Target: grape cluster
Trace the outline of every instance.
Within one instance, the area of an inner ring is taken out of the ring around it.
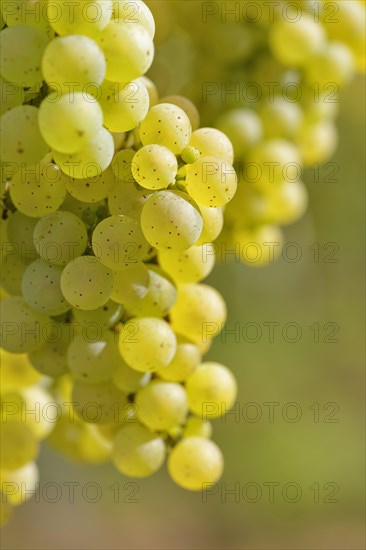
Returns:
[[[155,0],[148,3],[156,16],[159,31],[156,63],[153,69],[154,80],[169,89],[169,82],[179,83],[178,91],[185,94],[199,104],[202,116],[209,119],[230,138],[234,148],[239,184],[235,198],[225,209],[225,228],[221,235],[224,260],[227,250],[235,251],[238,259],[251,266],[259,266],[270,263],[280,254],[284,239],[282,227],[299,219],[305,213],[308,203],[308,192],[302,180],[304,169],[311,168],[315,174],[321,165],[329,160],[335,151],[338,143],[336,120],[339,104],[339,91],[350,82],[355,73],[365,71],[365,2],[356,0],[275,2],[242,0],[238,2],[161,2]],[[178,55],[183,48],[189,51],[190,46],[198,54],[186,57],[184,73],[188,78],[179,78],[176,67],[181,71],[181,64],[170,64],[172,49]]]
[[[28,496],[39,479],[36,461],[39,439],[44,439],[71,459],[93,463],[110,460],[126,476],[143,477],[157,472],[168,456],[168,470],[173,480],[184,489],[197,490],[219,479],[224,465],[220,449],[211,440],[211,419],[225,414],[236,398],[236,381],[224,365],[201,361],[214,336],[220,332],[227,317],[223,297],[212,287],[201,282],[215,266],[214,242],[223,227],[223,208],[235,194],[238,179],[233,168],[234,152],[230,141],[220,130],[199,127],[199,113],[192,103],[179,95],[159,99],[155,84],[144,76],[153,59],[154,18],[144,2],[123,0],[65,1],[4,0],[1,5],[5,28],[1,32],[2,115],[0,119],[2,176],[2,363],[1,426],[3,442],[1,474],[5,520],[13,505],[21,503],[26,483]],[[39,408],[35,417],[26,412]]]

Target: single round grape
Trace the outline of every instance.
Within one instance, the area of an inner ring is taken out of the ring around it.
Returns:
[[[44,260],[59,265],[65,265],[83,253],[86,247],[88,238],[87,232],[84,224],[75,214],[62,210],[57,211],[41,218],[35,227],[33,235],[34,245],[37,251]]]
[[[220,207],[216,208],[212,208],[204,206],[200,206],[200,211],[203,221],[203,226],[201,234],[199,238],[196,243],[196,245],[201,245],[205,243],[210,243],[216,239],[222,231],[223,225],[223,212]]]
[[[162,379],[174,382],[182,382],[188,378],[196,369],[199,365],[201,358],[200,352],[197,346],[189,340],[177,334],[177,347],[175,355],[169,365],[157,371],[157,373]]]
[[[83,335],[77,335],[74,340],[70,343],[67,354],[68,365],[71,373],[75,380],[81,380],[87,383],[94,384],[111,380],[120,358],[118,343],[113,334],[107,332],[97,341],[90,341]]]
[[[237,187],[237,177],[234,168],[227,162],[216,157],[211,156],[209,157],[203,157],[194,163],[187,165],[186,172],[186,188],[191,197],[199,204],[204,206],[213,207],[223,206],[229,202],[235,194]]]
[[[113,188],[115,183],[115,178],[112,169],[108,168],[99,174],[93,177],[86,177],[85,179],[73,178],[72,177],[66,178],[65,183],[67,189],[71,196],[79,200],[79,201],[91,203],[100,201],[106,198]]]
[[[140,300],[134,300],[130,303],[126,303],[126,308],[129,315],[144,317],[165,317],[169,312],[176,300],[177,292],[175,285],[166,275],[161,269],[153,265],[148,265],[149,281],[147,292]]]
[[[262,128],[261,121],[257,113],[250,109],[236,108],[228,111],[219,116],[216,122],[216,126],[228,137],[233,146],[236,158],[242,158],[252,146],[258,143],[262,138]]]
[[[24,273],[30,262],[37,255],[33,253],[27,255],[24,250],[19,253],[14,251],[18,248],[17,245],[4,243],[3,246],[10,247],[8,251],[2,251],[1,258],[1,288],[8,293],[14,295],[21,295],[22,292],[21,287],[22,280]]]
[[[92,95],[84,92],[74,92],[61,95],[57,93],[50,93],[42,102],[39,109],[39,126],[43,138],[51,148],[61,153],[75,153],[87,147],[90,141],[97,136],[102,128],[103,120],[103,114],[101,108],[98,103]]]
[[[79,380],[75,382],[72,393],[72,402],[75,403],[75,409],[79,416],[87,423],[108,423],[113,422],[117,423],[128,414],[128,406],[127,399],[124,393],[117,389],[111,381],[103,382],[96,384],[89,384]]]
[[[200,235],[202,230],[202,218],[197,208],[190,199],[188,195],[179,192],[163,191],[159,191],[148,199],[143,207],[141,215],[141,225],[143,233],[150,244],[159,250],[163,250],[167,249],[176,252],[184,250],[191,247],[196,242]]]
[[[100,87],[97,92],[97,97],[103,111],[104,119],[104,125],[112,132],[126,132],[135,128],[145,117],[149,108],[149,94],[144,84],[138,79],[125,83],[105,81]]]
[[[330,42],[323,48],[316,52],[309,60],[305,68],[305,76],[309,84],[318,83],[320,89],[326,89],[326,86],[332,83],[341,87],[349,83],[354,73],[355,68],[353,55],[351,49],[343,43],[337,42]]]
[[[104,265],[99,262],[95,256],[82,256],[76,258],[66,265],[61,276],[61,290],[66,300],[74,307],[78,309],[92,310],[103,305],[109,300],[113,287],[113,274]]]
[[[85,34],[89,35],[104,30],[111,18],[112,12],[112,0],[83,0],[83,3],[76,0],[53,0],[48,3],[47,16],[54,30],[60,35],[78,34],[82,35]]]
[[[303,119],[303,112],[301,108],[297,103],[291,102],[277,95],[272,102],[265,102],[260,110],[260,114],[263,126],[264,136],[267,139],[278,139],[276,138],[292,139],[297,134]]]
[[[150,283],[150,275],[148,269],[144,264],[140,263],[125,270],[117,272],[114,272],[114,284],[111,298],[120,304],[130,304],[143,299],[146,295],[149,289]]]
[[[212,270],[215,264],[215,252],[212,244],[206,244],[199,246],[194,246],[182,252],[159,251],[158,257],[160,266],[178,283],[196,283],[207,277]]]
[[[93,139],[89,142],[85,148],[75,153],[60,153],[53,150],[53,156],[55,161],[64,173],[73,178],[80,179],[91,178],[99,175],[108,168],[112,160],[114,152],[114,143],[112,135],[103,127]]]
[[[67,349],[69,344],[73,337],[73,326],[69,323],[53,323],[49,330],[47,332],[47,341],[38,349],[29,353],[29,360],[35,369],[44,375],[54,378],[58,378],[68,372],[67,355]]]
[[[132,161],[132,173],[135,180],[144,188],[155,190],[166,188],[170,185],[174,183],[178,168],[177,160],[175,156],[168,148],[156,144],[154,145],[148,145],[143,147],[137,151]]]
[[[173,358],[176,351],[176,336],[167,322],[158,318],[133,318],[125,323],[122,327],[120,333],[120,350],[123,358],[130,367],[138,371],[143,372],[155,371],[168,365]]]
[[[185,390],[181,384],[163,381],[154,380],[138,392],[136,396],[137,415],[141,423],[145,425],[150,429],[154,431],[160,431],[167,430],[178,424],[183,424],[188,412],[188,402]]]
[[[148,31],[142,26],[135,23],[119,22],[112,20],[107,26],[102,33],[95,36],[96,41],[98,42],[104,53],[107,65],[106,78],[111,81],[127,83],[141,76],[148,71],[153,60],[154,54],[154,45]]]
[[[138,390],[144,386],[149,382],[151,377],[150,373],[142,373],[130,368],[121,358],[116,366],[116,368],[112,379],[116,387],[127,394],[135,393]]]
[[[166,103],[161,103],[152,107],[145,118],[140,124],[139,131],[140,138],[143,145],[149,145],[156,144],[164,146],[171,150],[175,154],[180,154],[183,149],[187,146],[191,137],[191,125],[188,117],[182,109],[174,105]]]
[[[21,105],[11,109],[1,116],[0,120],[1,152],[1,158],[4,162],[15,163],[26,172],[26,165],[36,163],[42,159],[47,153],[49,149],[41,134],[38,124],[39,109],[29,105]]]
[[[199,437],[187,437],[178,443],[173,449],[168,460],[168,470],[171,477],[177,484],[185,489],[192,490],[203,490],[212,484],[218,481],[222,474],[223,470],[223,458],[220,450],[215,443],[205,438]]]
[[[305,166],[311,166],[316,163],[324,163],[333,156],[337,148],[339,139],[337,129],[333,121],[329,121],[325,120],[312,123],[305,122],[302,126],[299,132],[296,140],[302,160]]]
[[[198,110],[192,101],[187,98],[183,96],[177,95],[170,95],[164,97],[160,99],[159,103],[172,104],[177,106],[185,112],[189,119],[191,124],[192,130],[198,129],[200,125],[200,116]]]
[[[76,34],[54,38],[48,45],[44,52],[42,60],[42,70],[44,79],[50,87],[60,92],[69,92],[82,91],[86,89],[88,84],[91,83],[95,86],[101,84],[105,76],[106,64],[103,52],[95,41],[86,36]]]
[[[11,353],[0,347],[1,370],[0,368],[1,384],[1,388],[8,391],[17,390],[24,387],[33,385],[40,381],[40,375],[33,367],[27,354]]]
[[[31,26],[39,29],[46,33],[51,38],[53,34],[47,18],[47,1],[43,0],[11,0],[9,1],[5,0],[0,3],[2,4],[1,13],[8,27],[12,27],[18,25]]]
[[[274,225],[263,225],[256,228],[250,229],[246,227],[235,227],[233,233],[233,240],[239,244],[240,255],[239,259],[244,263],[253,267],[260,267],[274,262],[281,254],[284,242],[284,238],[282,230],[278,227]]]
[[[152,193],[147,190],[137,186],[137,184],[130,181],[117,182],[108,195],[108,204],[109,210],[112,215],[124,215],[139,221],[141,216],[142,209],[147,200],[152,196]]]
[[[1,30],[0,38],[0,53],[1,74],[6,80],[18,84],[23,87],[28,87],[36,85],[41,86],[42,81],[41,64],[42,56],[49,40],[46,34],[40,30],[34,27],[26,25],[18,25]]]
[[[204,420],[208,418],[216,418],[224,415],[232,406],[235,400],[237,392],[237,385],[234,377],[230,370],[218,363],[208,362],[200,365],[186,381],[186,388],[189,401],[190,410],[197,415],[203,416]]]
[[[27,353],[37,349],[43,344],[44,340],[45,330],[51,321],[45,314],[35,311],[26,304],[22,297],[9,297],[0,302],[1,317],[2,321],[1,326],[1,346],[7,351],[13,353]]]
[[[234,152],[232,144],[226,135],[222,132],[214,128],[201,128],[196,130],[192,133],[189,145],[195,147],[200,153],[202,157],[209,157],[213,156],[223,160],[230,164],[232,164],[234,160]]]
[[[17,246],[17,252],[32,257],[33,252],[36,252],[33,241],[33,232],[39,220],[24,215],[18,211],[14,211],[8,219],[7,229],[9,241]]]
[[[143,26],[148,32],[152,39],[154,38],[155,30],[155,23],[154,18],[148,6],[143,1],[139,0],[131,4],[130,0],[113,0],[113,11],[112,18],[118,22],[130,23],[137,23]]]
[[[191,164],[195,162],[199,159],[201,155],[199,150],[194,147],[190,145],[189,145],[182,151],[181,155],[181,159],[187,164]],[[182,165],[184,166],[181,166],[178,172],[179,175],[186,176],[186,165]]]
[[[183,438],[192,437],[192,436],[201,437],[208,439],[210,439],[212,435],[212,431],[213,431],[211,422],[207,419],[203,420],[202,418],[195,416],[190,416],[187,420],[186,424],[183,431]]]
[[[91,311],[74,309],[73,314],[74,322],[83,329],[84,328],[87,330],[90,325],[91,329],[94,325],[98,331],[102,331],[115,325],[121,317],[123,310],[122,306],[110,299],[107,303],[100,307],[92,310]]]
[[[52,264],[42,259],[38,259],[30,264],[25,271],[22,280],[22,293],[27,304],[34,310],[51,316],[55,316],[63,314],[71,308],[70,304],[66,301],[61,291],[60,281],[63,268]]]
[[[225,303],[222,297],[215,289],[208,285],[202,284],[192,284],[179,287],[177,300],[170,313],[172,326],[173,330],[195,342],[203,341],[216,335],[221,331],[226,320],[226,308]]]
[[[39,473],[38,468],[35,462],[30,462],[18,469],[9,471],[5,470],[1,470],[0,475],[0,481],[2,492],[6,495],[9,502],[14,506],[22,504],[31,498],[36,493],[39,480]]]
[[[132,477],[146,477],[156,472],[162,465],[165,459],[166,451],[163,439],[142,426],[136,425],[130,425],[119,431],[115,439],[112,455],[112,459],[114,464],[119,471],[125,475]]]
[[[28,425],[23,422],[15,420],[7,419],[5,423],[3,420],[0,424],[1,438],[2,443],[0,453],[2,470],[16,470],[22,467],[27,463],[33,461],[36,457],[38,453],[38,444],[34,435]]]
[[[308,194],[306,188],[302,181],[290,182],[285,181],[277,187],[272,194],[266,197],[268,203],[266,215],[271,223],[278,223],[282,225],[286,225],[294,222],[303,216],[308,206]]]
[[[148,245],[137,221],[126,216],[121,215],[107,217],[98,224],[93,233],[92,238],[93,251],[100,262],[107,267],[115,271],[121,271],[139,263],[145,257],[148,247]]]

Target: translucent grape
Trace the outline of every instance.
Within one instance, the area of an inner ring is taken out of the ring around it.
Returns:
[[[57,378],[68,372],[67,355],[67,347],[73,337],[73,328],[72,324],[54,323],[47,332],[47,341],[38,349],[29,353],[29,360],[35,369],[40,373],[53,378]]]
[[[88,143],[86,147],[75,153],[60,153],[53,150],[53,157],[55,161],[64,173],[74,178],[80,179],[91,178],[100,175],[103,171],[107,169],[111,162],[114,154],[114,143],[112,135],[105,128],[101,128],[94,138]]]
[[[11,471],[1,470],[0,475],[0,481],[2,492],[6,495],[9,502],[14,506],[24,503],[32,497],[36,492],[39,479],[39,473],[37,465],[33,462],[29,462],[22,467]]]
[[[142,209],[147,200],[152,196],[152,193],[140,187],[138,188],[136,184],[131,181],[125,181],[123,182],[117,182],[115,186],[111,190],[108,195],[108,204],[109,210],[112,215],[124,215],[139,221],[141,216]]]
[[[111,132],[126,132],[136,127],[145,117],[149,108],[149,95],[145,86],[141,80],[137,79],[130,82],[125,83],[105,81],[98,90],[98,100],[103,111],[104,119],[104,124]]]
[[[208,285],[200,284],[193,284],[179,287],[178,296],[177,300],[170,313],[172,328],[177,332],[190,339],[194,342],[206,341],[207,337],[212,337],[219,333],[222,329],[226,319],[226,308],[225,303],[222,297],[215,289]]]
[[[86,247],[88,238],[86,229],[84,223],[75,214],[62,210],[57,211],[41,218],[35,227],[33,235],[34,245],[37,251],[44,260],[59,265],[65,265],[83,253]]]
[[[147,145],[137,151],[132,161],[132,173],[135,180],[143,187],[147,189],[157,190],[165,188],[174,183],[178,168],[177,160],[175,156],[168,148],[158,145]]]
[[[153,59],[154,53],[154,46],[148,31],[143,26],[133,23],[116,22],[116,20],[112,20],[100,35],[96,35],[95,38],[103,50],[107,64],[106,77],[108,80],[127,83],[143,75],[149,69]]]
[[[188,378],[193,373],[200,363],[201,355],[198,347],[189,340],[177,334],[177,347],[175,355],[169,365],[157,371],[157,373],[162,379],[174,382],[182,382]]]
[[[76,258],[66,265],[61,276],[61,290],[66,300],[74,307],[78,309],[92,310],[103,305],[109,300],[113,287],[113,274],[93,256],[82,256]]]
[[[96,85],[101,84],[105,76],[106,66],[104,55],[97,43],[89,37],[77,34],[54,38],[47,46],[44,52],[42,60],[42,70],[44,78],[50,87],[62,92],[73,92],[86,90],[89,83]]]
[[[148,6],[143,1],[139,0],[133,3],[129,0],[113,0],[113,11],[112,18],[118,22],[131,23],[142,25],[148,32],[152,39],[154,38],[155,30],[155,24],[153,16]]]
[[[223,212],[221,208],[213,208],[202,206],[200,206],[200,211],[203,221],[203,226],[201,234],[199,238],[196,243],[196,245],[200,245],[206,243],[210,243],[218,237],[221,232],[223,225]]]
[[[43,79],[41,71],[41,64],[42,56],[49,39],[46,34],[37,28],[26,25],[19,25],[3,29],[0,35],[0,53],[1,75],[8,81],[13,82],[23,87],[35,86],[36,84],[41,85]]]
[[[24,273],[22,281],[22,293],[27,304],[34,310],[52,316],[56,316],[66,312],[71,308],[70,304],[66,301],[61,291],[60,281],[63,268],[49,263],[42,259],[38,259],[27,267]]]
[[[147,292],[142,299],[133,301],[132,303],[126,303],[126,308],[129,314],[133,316],[150,317],[165,317],[175,303],[177,294],[176,287],[163,271],[156,266],[148,265],[149,281]]]
[[[144,264],[139,264],[129,267],[128,269],[114,273],[114,284],[111,298],[120,304],[130,304],[143,299],[147,294],[150,284],[150,275],[148,270]]]
[[[250,229],[246,227],[235,227],[233,233],[233,238],[235,242],[239,243],[240,253],[240,260],[246,264],[255,267],[260,267],[274,262],[281,254],[284,242],[284,237],[280,228],[274,225],[263,225],[256,228]]]
[[[73,341],[69,345],[67,356],[69,368],[72,375],[76,380],[81,380],[87,383],[93,384],[107,381],[111,379],[115,371],[117,365],[120,359],[120,355],[117,340],[112,333],[104,333],[102,337],[96,341],[90,341],[83,335],[77,335]]]
[[[160,469],[164,461],[166,453],[165,446],[163,439],[142,426],[136,425],[131,425],[125,427],[118,433],[114,442],[112,457],[114,464],[119,471],[125,475],[132,477],[145,477],[151,475],[155,472]]]
[[[52,31],[49,25],[47,14],[47,0],[3,0],[1,3],[1,11],[7,26],[12,27],[18,25],[28,25],[39,29],[47,33],[50,38],[52,35]]]
[[[273,193],[267,197],[268,202],[267,211],[267,218],[273,223],[280,223],[281,225],[293,223],[297,220],[302,217],[306,210],[308,205],[308,194],[306,188],[302,181],[290,182],[285,181],[275,189]]]
[[[5,422],[0,422],[1,438],[2,443],[0,453],[2,469],[5,470],[16,470],[22,467],[27,463],[33,461],[36,457],[38,453],[38,445],[35,437],[28,425],[23,422],[15,420],[8,420]]]
[[[189,119],[191,124],[192,130],[199,128],[200,122],[200,116],[198,110],[192,101],[187,98],[183,96],[177,95],[170,95],[163,98],[158,102],[168,104],[172,104],[177,106],[185,112]]]
[[[84,0],[82,3],[77,0],[52,0],[48,5],[47,15],[50,22],[54,29],[59,35],[78,34],[83,35],[102,31],[107,25],[111,18],[112,10],[112,0]]]
[[[65,184],[67,189],[71,196],[83,202],[89,203],[98,202],[106,198],[109,192],[113,189],[115,182],[115,178],[112,169],[108,168],[99,174],[93,177],[88,177],[84,179],[75,179],[71,177],[66,179]]]
[[[159,250],[163,250],[167,249],[176,252],[184,250],[191,247],[196,242],[200,235],[202,230],[202,218],[197,208],[187,195],[180,192],[160,191],[147,200],[142,210],[141,217],[141,226],[144,234],[149,243]]]
[[[224,133],[214,128],[201,128],[196,130],[192,133],[189,145],[195,147],[200,153],[202,157],[214,156],[225,161],[230,164],[232,164],[234,160],[234,152],[233,147],[230,141]]]
[[[39,109],[39,125],[41,133],[44,139],[51,148],[62,153],[75,153],[85,148],[91,140],[96,137],[102,128],[103,118],[103,114],[100,106],[93,96],[84,92],[74,92],[60,95],[56,93],[52,93],[45,98],[42,102]]]
[[[142,82],[146,88],[148,92],[149,96],[149,106],[151,107],[157,104],[159,99],[159,96],[157,88],[153,81],[145,76],[141,76],[140,78],[139,76],[138,82]]]
[[[33,232],[38,220],[24,215],[17,211],[15,211],[9,218],[7,228],[9,241],[17,246],[17,252],[30,257],[36,252],[33,242]]]
[[[215,443],[205,438],[199,437],[187,437],[178,443],[173,449],[168,460],[168,471],[173,480],[180,486],[189,490],[203,490],[211,484],[217,482],[222,475],[223,467],[223,458],[220,450]]]
[[[73,309],[73,317],[76,324],[81,327],[86,329],[90,326],[91,328],[95,327],[98,331],[102,331],[115,325],[121,317],[123,310],[122,306],[110,299],[105,305],[90,311]]]
[[[191,135],[191,125],[189,119],[183,110],[176,106],[166,103],[161,103],[152,107],[145,118],[141,123],[139,129],[140,138],[143,145],[149,145],[156,144],[164,146],[171,150],[175,154],[179,154],[188,145]]]
[[[157,318],[134,318],[125,323],[122,327],[120,333],[120,350],[123,358],[130,367],[141,372],[155,371],[168,365],[173,358],[176,351],[176,337],[171,328],[167,322]]]
[[[126,416],[128,411],[128,405],[126,396],[109,381],[96,384],[91,384],[81,381],[76,381],[73,388],[72,399],[75,409],[79,415],[85,422],[94,423],[104,423],[117,422]]]
[[[32,366],[27,354],[20,354],[10,353],[0,347],[1,370],[0,371],[1,378],[0,391],[8,391],[17,390],[21,388],[35,384],[40,380],[40,375]]]
[[[30,262],[24,253],[20,253],[14,252],[14,245],[5,243],[5,246],[9,248],[9,251],[2,249],[1,260],[1,288],[12,295],[21,295],[21,283],[25,271]]]
[[[303,161],[305,166],[310,166],[316,163],[323,163],[333,156],[338,146],[338,134],[337,129],[333,121],[329,121],[325,120],[312,123],[305,122],[302,126],[298,134],[296,142],[299,148],[299,152]]]
[[[138,392],[136,396],[137,415],[140,421],[150,429],[154,431],[160,431],[167,430],[178,424],[183,424],[188,412],[188,402],[186,392],[182,385],[170,382],[154,380]]]
[[[40,132],[38,125],[38,118],[39,110],[35,107],[27,105],[21,105],[11,109],[1,116],[0,121],[1,151],[1,158],[3,162],[16,163],[25,169],[25,165],[38,162],[46,155],[49,149]]]
[[[290,102],[279,96],[271,102],[264,103],[260,111],[261,118],[264,132],[265,139],[282,138],[293,138],[299,130],[303,117],[303,113],[301,107],[296,103]]]
[[[150,373],[142,373],[135,370],[131,368],[121,359],[116,366],[116,368],[113,377],[113,382],[119,389],[127,394],[134,393],[149,382],[151,377]]]
[[[182,252],[159,251],[158,257],[160,266],[178,283],[196,283],[207,277],[214,267],[215,261],[215,254],[213,244],[205,244],[200,246],[194,246]]]
[[[239,108],[235,108],[224,113],[216,120],[216,125],[228,138],[232,144],[237,158],[242,158],[252,146],[258,143],[262,137],[262,128],[261,121],[257,113],[249,109]]]
[[[188,418],[182,434],[184,438],[195,436],[210,439],[212,435],[212,423],[208,420],[204,420],[196,416],[190,416]]]
[[[354,60],[352,52],[345,44],[338,42],[330,42],[322,49],[316,52],[309,60],[305,68],[305,73],[307,81],[311,84],[315,82],[319,85],[320,89],[324,88],[330,83],[334,83],[341,87],[349,83],[354,73]]]
[[[119,216],[111,216],[101,221],[94,230],[92,237],[92,242],[93,250],[99,261],[107,267],[115,271],[120,271],[138,263],[145,257],[148,247],[148,245],[137,221],[126,216],[121,215]]]
[[[21,297],[9,297],[0,302],[1,318],[1,345],[7,351],[13,353],[26,353],[35,350],[41,346],[44,340],[45,329],[51,320],[46,315],[31,309],[24,301]]]

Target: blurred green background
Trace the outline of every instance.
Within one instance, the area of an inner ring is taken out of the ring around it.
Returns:
[[[149,479],[136,483],[120,475],[110,466],[74,466],[45,446],[40,459],[41,479],[41,497],[18,508],[12,522],[1,531],[2,548],[7,549],[217,549],[364,549],[364,339],[364,216],[365,80],[359,76],[341,95],[339,124],[340,144],[332,163],[339,169],[331,182],[326,182],[333,166],[321,168],[319,182],[310,171],[306,176],[310,197],[310,210],[300,222],[286,230],[287,241],[293,244],[287,248],[288,256],[266,268],[251,268],[231,262],[218,265],[208,282],[220,290],[228,304],[229,316],[226,330],[240,330],[240,336],[226,332],[217,338],[207,357],[229,365],[238,379],[239,391],[235,413],[214,423],[214,437],[225,454],[225,473],[214,494],[188,493],[174,485],[164,470]],[[273,342],[269,337],[268,323],[275,323]],[[296,253],[302,256],[296,261],[289,261]],[[72,484],[75,498],[69,498]]]

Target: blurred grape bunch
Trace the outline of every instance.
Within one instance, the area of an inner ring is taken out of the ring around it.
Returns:
[[[212,123],[229,137],[234,147],[236,167],[239,179],[238,190],[233,200],[225,209],[225,223],[217,251],[235,250],[239,259],[249,266],[261,266],[273,261],[280,254],[284,239],[282,227],[295,222],[304,214],[308,205],[308,192],[302,181],[303,170],[310,167],[317,169],[332,157],[339,143],[336,122],[339,105],[339,91],[351,81],[355,74],[365,72],[365,2],[352,0],[331,2],[322,1],[271,2],[242,0],[238,2],[203,1],[149,2],[158,26],[162,18],[162,31],[158,38],[155,64],[151,72],[156,83],[167,94],[171,93],[170,83],[176,83],[175,74],[179,69],[180,63],[169,64],[170,76],[160,74],[161,68],[166,69],[165,60],[179,54],[178,41],[189,43],[194,52],[184,59],[185,64],[189,63],[189,74],[194,76],[182,84],[179,92],[193,100],[199,107],[203,124]]]

